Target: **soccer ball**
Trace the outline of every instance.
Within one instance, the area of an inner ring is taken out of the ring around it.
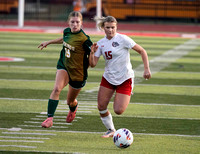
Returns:
[[[114,134],[113,139],[115,145],[120,148],[126,148],[130,146],[133,142],[133,136],[131,131],[125,128],[120,128],[122,129],[118,129]]]

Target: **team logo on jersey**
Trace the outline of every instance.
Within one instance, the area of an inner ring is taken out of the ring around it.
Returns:
[[[70,50],[75,51],[75,47],[74,47],[69,44],[65,42],[63,42],[63,44],[66,48]]]
[[[114,42],[113,41],[112,46],[115,47],[119,46],[119,43],[118,42]]]

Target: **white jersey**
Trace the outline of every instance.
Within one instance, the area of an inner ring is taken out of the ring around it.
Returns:
[[[122,34],[116,33],[116,35],[110,40],[109,40],[105,37],[97,42],[98,48],[99,49],[95,52],[95,56],[97,57],[103,56],[105,60],[105,71],[103,75],[106,80],[110,83],[114,85],[119,85],[125,81],[130,78],[134,78],[134,73],[130,60],[130,56],[129,49],[133,48],[136,44],[132,39],[127,36]]]

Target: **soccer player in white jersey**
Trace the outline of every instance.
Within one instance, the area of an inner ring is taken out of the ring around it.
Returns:
[[[130,56],[129,49],[133,49],[141,55],[143,61],[144,67],[144,72],[143,77],[146,79],[150,79],[151,77],[147,52],[141,46],[136,43],[130,38],[128,36],[117,33],[117,22],[115,18],[111,16],[106,16],[108,17],[95,18],[99,23],[97,25],[99,29],[104,30],[106,36],[100,40],[91,47],[91,51],[89,59],[90,59],[90,66],[95,67],[98,62],[100,56],[103,55],[105,62],[105,71],[102,78],[98,94],[98,108],[102,122],[105,126],[107,128],[107,132],[101,137],[105,138],[112,137],[115,131],[115,128],[113,122],[111,113],[107,109],[109,102],[115,92],[116,92],[114,99],[113,107],[115,113],[119,115],[123,113],[126,109],[130,101],[131,93],[133,89],[134,83],[134,72],[130,60]]]

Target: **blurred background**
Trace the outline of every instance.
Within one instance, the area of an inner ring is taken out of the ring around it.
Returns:
[[[119,20],[124,22],[145,23],[143,22],[160,23],[169,23],[200,24],[200,0],[102,0],[102,15],[105,16],[111,15],[115,17]],[[84,20],[91,21],[91,18],[96,15],[96,0],[25,0],[24,11],[24,22],[37,22],[38,24],[42,22],[55,22],[57,23],[66,21],[69,13],[73,10],[82,12],[84,16]],[[18,8],[19,0],[0,0],[0,25],[17,25],[18,15]]]

